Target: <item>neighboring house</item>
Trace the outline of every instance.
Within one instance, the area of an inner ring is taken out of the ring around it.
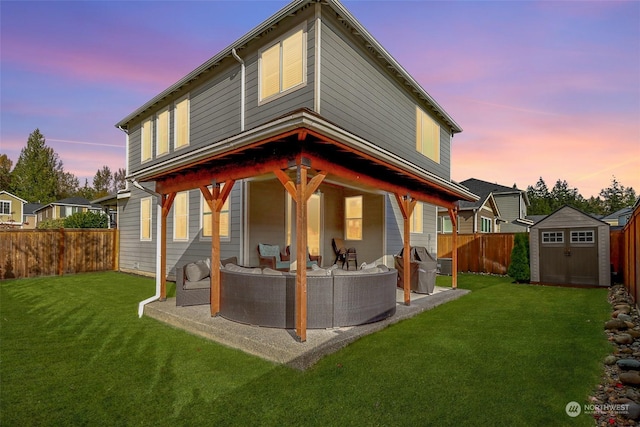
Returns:
[[[23,207],[28,202],[6,191],[0,191],[0,228],[23,228]]]
[[[527,219],[527,207],[530,205],[526,191],[520,190],[516,188],[504,186],[494,183],[487,182],[479,179],[471,178],[459,183],[467,188],[473,193],[479,195],[482,201],[483,196],[491,194],[495,200],[502,223],[500,225],[500,232],[528,232],[530,227],[533,225],[533,221]],[[464,206],[464,201],[460,203]]]
[[[26,203],[23,207],[23,229],[35,229],[37,226],[37,215],[35,211],[42,207],[43,205],[39,203]]]
[[[473,192],[480,197],[478,201],[473,202],[469,201],[460,201],[458,204],[458,224],[457,231],[461,234],[486,233],[497,233],[501,232],[501,225],[504,221],[500,218],[500,211],[493,193],[486,189],[483,193]],[[438,232],[442,234],[452,233],[453,229],[451,220],[446,209],[438,208]]]
[[[174,276],[176,267],[205,257],[237,257],[241,265],[258,266],[258,243],[296,246],[296,223],[306,228],[306,243],[312,255],[321,255],[326,266],[336,258],[331,243],[333,237],[343,238],[347,246],[356,248],[359,262],[383,262],[393,267],[393,256],[401,250],[409,234],[411,246],[424,246],[436,253],[437,205],[453,212],[457,200],[477,200],[471,192],[450,180],[451,141],[462,129],[338,1],[294,1],[115,125],[126,133],[128,190],[118,194],[121,270],[153,275],[164,284],[164,275]],[[219,235],[212,230],[219,223]],[[300,213],[306,204],[307,216]],[[405,235],[405,216],[409,225]]]
[[[108,228],[117,228],[118,219],[117,218],[117,194],[113,193],[105,196],[91,201],[92,204],[101,206],[104,213],[106,213],[109,217],[109,223]]]
[[[611,214],[600,219],[605,222],[611,226],[622,226],[626,225],[630,218],[633,212],[633,207],[625,207]]]
[[[44,205],[34,210],[34,213],[37,218],[37,223],[47,220],[62,219],[72,215],[73,214],[79,212],[93,211],[94,212],[102,212],[102,207],[97,204],[93,204],[87,199],[80,197],[71,197]]]

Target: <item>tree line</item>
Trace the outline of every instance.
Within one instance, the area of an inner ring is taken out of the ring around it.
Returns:
[[[551,213],[565,205],[574,207],[586,213],[597,215],[606,216],[626,207],[632,207],[636,201],[636,191],[631,187],[625,187],[613,176],[610,186],[602,189],[597,197],[592,196],[587,199],[580,194],[577,188],[570,187],[566,180],[558,179],[553,187],[549,189],[542,176],[534,186],[528,186],[526,191],[530,204],[527,210],[528,215],[542,215]]]
[[[106,165],[97,171],[91,186],[86,178],[84,183],[81,187],[78,178],[73,174],[64,170],[63,163],[56,152],[51,147],[47,146],[45,138],[38,128],[29,135],[26,146],[21,150],[20,156],[12,170],[12,162],[6,154],[0,154],[0,191],[5,190],[31,203],[37,203],[46,204],[70,197],[82,197],[88,200],[93,200],[116,192],[121,189],[125,188],[125,169],[121,168],[114,172]]]

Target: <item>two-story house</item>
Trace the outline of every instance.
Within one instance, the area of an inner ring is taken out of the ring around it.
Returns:
[[[461,234],[488,233],[497,233],[501,232],[501,226],[504,222],[500,216],[500,211],[496,199],[490,190],[477,188],[475,194],[479,196],[478,200],[474,202],[468,201],[459,201],[458,205],[457,232]],[[438,208],[438,232],[444,234],[448,234],[453,232],[452,221],[446,209]]]
[[[442,108],[338,1],[302,0],[291,3],[116,124],[126,133],[128,190],[118,194],[121,270],[155,274],[160,298],[164,298],[166,276],[174,275],[176,267],[201,258],[212,257],[212,314],[217,313],[214,304],[216,259],[234,256],[245,266],[258,265],[257,244],[268,243],[298,247],[306,245],[311,253],[333,261],[332,239],[338,236],[357,251],[359,261],[393,264],[392,257],[409,244],[436,250],[437,205],[454,214],[456,200],[477,200],[471,192],[450,180],[451,141],[461,126]],[[304,297],[305,269],[297,269],[296,299]]]
[[[23,209],[27,201],[13,194],[3,190],[4,191],[0,191],[0,228],[23,228],[23,220],[24,214]]]
[[[467,188],[473,193],[479,195],[481,199],[486,198],[490,195],[495,202],[499,216],[497,220],[500,232],[510,233],[517,232],[528,232],[530,227],[533,225],[533,221],[527,219],[527,208],[529,205],[529,200],[526,191],[511,187],[485,181],[479,179],[471,178],[459,183]],[[460,206],[469,205],[461,200]],[[481,227],[477,232],[485,232]],[[489,219],[485,220],[488,224]]]

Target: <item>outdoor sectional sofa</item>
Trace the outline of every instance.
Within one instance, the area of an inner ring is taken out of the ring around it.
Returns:
[[[347,271],[340,269],[316,269],[307,272],[307,327],[311,329],[360,325],[379,321],[394,315],[396,310],[396,294],[397,270],[381,266],[373,268],[355,271]],[[238,267],[234,264],[227,264],[221,271],[221,292],[220,315],[229,320],[258,326],[291,329],[295,327],[295,274],[267,269]],[[184,288],[194,284],[184,281],[186,274],[178,274],[176,285],[176,305],[187,305],[184,298],[178,299],[178,295],[185,292]],[[208,291],[198,304],[209,304],[209,295]],[[191,304],[193,299],[186,299]]]

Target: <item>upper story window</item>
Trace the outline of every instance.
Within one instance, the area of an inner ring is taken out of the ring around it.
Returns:
[[[229,206],[231,197],[229,196],[225,202],[220,212],[219,227],[219,237],[222,239],[230,239],[230,211]],[[209,205],[201,194],[200,198],[201,200],[201,219],[202,237],[212,237],[212,214]],[[220,190],[223,190],[224,184],[220,184]],[[211,190],[211,185],[207,188]]]
[[[305,82],[305,55],[306,46],[305,33],[303,28],[299,28],[274,44],[268,47],[260,52],[260,101],[288,91],[303,85]]]
[[[417,202],[414,207],[413,212],[411,216],[410,227],[410,233],[423,233],[423,205],[421,202]]]
[[[143,122],[142,127],[142,133],[141,138],[142,142],[141,151],[141,163],[152,159],[152,154],[153,128],[153,121],[151,117]]]
[[[345,219],[346,225],[345,240],[362,240],[363,230],[363,200],[362,196],[354,196],[350,197],[345,197]]]
[[[175,103],[174,112],[174,148],[178,149],[189,145],[189,136],[190,138],[189,129],[190,124],[189,121],[189,98],[186,96]]]
[[[188,240],[188,223],[189,201],[189,192],[187,191],[176,193],[173,205],[174,214],[173,235],[174,240]]]
[[[4,214],[8,215],[11,214],[11,202],[9,201],[0,201],[0,214]]]
[[[160,156],[168,153],[169,149],[169,111],[167,107],[156,115],[156,155]]]
[[[140,240],[145,241],[151,241],[152,214],[152,201],[151,197],[145,197],[140,200]]]
[[[416,106],[416,147],[417,151],[434,161],[440,164],[440,127],[437,122],[432,119],[429,115],[420,108]]]

